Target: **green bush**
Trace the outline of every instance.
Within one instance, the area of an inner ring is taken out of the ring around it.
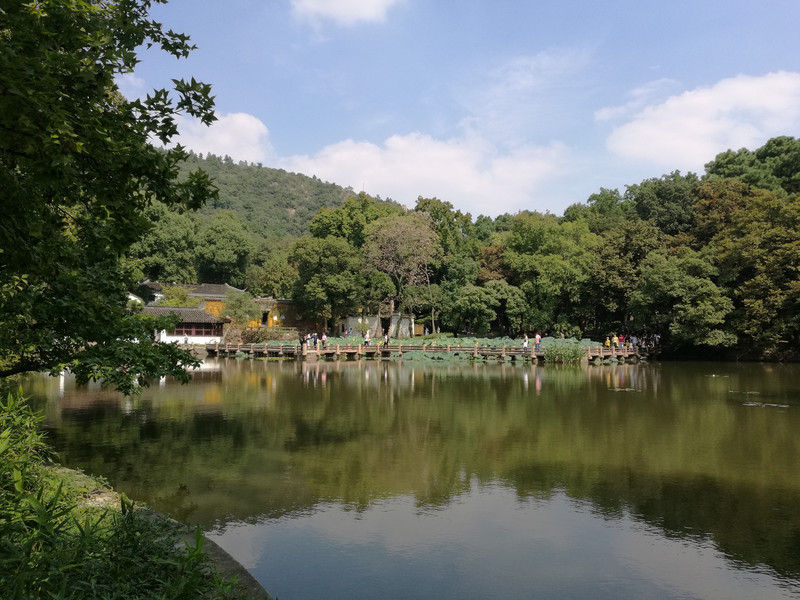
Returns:
[[[202,550],[204,538],[198,529],[194,546],[177,547],[178,535],[175,524],[162,517],[147,517],[122,495],[120,510],[88,506],[83,500],[86,477],[58,469],[46,462],[51,457],[40,429],[41,418],[18,393],[8,395],[5,401],[0,400],[0,588],[4,600],[47,598],[70,600],[99,598],[113,600],[155,598],[186,599],[232,597],[232,583],[220,580],[209,567],[208,559]],[[103,486],[94,479],[93,484]]]
[[[565,340],[555,341],[543,346],[544,358],[547,363],[579,364],[586,356],[586,349],[580,343],[573,340]]]
[[[242,332],[242,343],[247,344],[254,343],[258,344],[272,341],[297,342],[298,338],[298,333],[296,328],[273,327],[261,327],[257,329],[247,329]]]

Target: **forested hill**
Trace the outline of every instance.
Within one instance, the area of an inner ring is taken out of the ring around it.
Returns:
[[[222,209],[231,210],[249,225],[251,231],[260,238],[271,240],[283,238],[287,236],[298,237],[308,233],[308,225],[315,214],[323,207],[334,208],[341,206],[344,201],[355,194],[352,188],[346,188],[304,175],[242,162],[237,163],[227,156],[223,158],[210,154],[204,157],[192,154],[183,166],[184,170],[191,171],[201,168],[212,178],[219,191],[219,201],[207,203],[199,212],[210,215]]]

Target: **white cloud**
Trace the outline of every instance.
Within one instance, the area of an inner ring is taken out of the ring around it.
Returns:
[[[147,91],[145,81],[141,78],[131,73],[126,73],[116,77],[116,83],[123,96],[128,99],[134,99],[144,97]]]
[[[268,128],[256,117],[241,112],[222,116],[208,128],[196,120],[184,119],[179,123],[180,137],[175,141],[198,153],[212,153],[218,156],[230,155],[235,161],[243,160],[301,173],[385,198],[391,198],[413,208],[418,197],[435,197],[452,203],[462,211],[493,216],[507,212],[514,213],[520,210],[556,210],[553,199],[541,193],[544,187],[563,175],[569,162],[566,147],[556,143],[546,146],[523,146],[501,151],[488,140],[478,135],[468,135],[443,141],[418,133],[391,136],[381,145],[349,139],[326,147],[313,156],[303,155],[279,158],[270,144]]]
[[[385,20],[389,9],[400,0],[291,0],[292,11],[299,18],[313,21],[322,20],[331,20],[341,25],[351,26],[361,22],[381,22]]]
[[[666,78],[662,78],[647,83],[628,92],[630,100],[621,106],[607,107],[600,109],[595,112],[595,119],[600,121],[611,120],[626,117],[646,107],[649,103],[653,102],[655,96],[661,96],[666,90],[673,89],[680,83],[678,81]]]
[[[493,215],[527,209],[548,210],[536,193],[538,188],[562,172],[560,165],[565,163],[566,148],[556,144],[546,147],[520,147],[502,154],[484,138],[471,136],[443,141],[418,133],[392,136],[381,145],[348,140],[328,146],[313,156],[294,156],[281,161],[282,168],[311,175],[375,195],[389,197],[410,207],[414,207],[417,197],[435,197],[452,203],[465,213]]]
[[[217,117],[219,119],[209,126],[204,125],[196,119],[182,118],[178,122],[180,134],[175,141],[198,153],[212,153],[218,156],[230,155],[236,161],[246,161],[255,163],[273,161],[274,153],[269,140],[269,132],[267,126],[254,116],[244,113],[232,113]]]
[[[778,72],[758,77],[744,75],[723,80],[710,87],[698,88],[670,98],[662,103],[644,108],[629,122],[615,129],[607,139],[607,146],[610,151],[624,158],[651,163],[663,167],[685,171],[702,171],[703,165],[726,149],[756,148],[772,137],[780,135],[797,135],[800,131],[800,73]]]

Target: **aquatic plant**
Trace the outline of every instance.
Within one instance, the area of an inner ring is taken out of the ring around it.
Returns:
[[[578,342],[570,340],[559,340],[561,341],[548,343],[544,348],[544,357],[546,362],[569,364],[577,364],[587,357],[585,347]]]

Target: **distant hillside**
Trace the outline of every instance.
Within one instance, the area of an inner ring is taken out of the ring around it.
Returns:
[[[288,235],[299,236],[308,233],[308,225],[318,210],[323,207],[332,208],[341,206],[346,199],[355,195],[351,188],[346,188],[311,177],[282,170],[253,165],[242,162],[236,163],[229,157],[222,158],[209,154],[205,158],[195,155],[190,156],[183,169],[193,170],[199,167],[206,171],[219,189],[219,200],[202,208],[199,213],[209,214],[221,209],[231,210],[248,223],[254,233],[267,239],[278,239]]]

